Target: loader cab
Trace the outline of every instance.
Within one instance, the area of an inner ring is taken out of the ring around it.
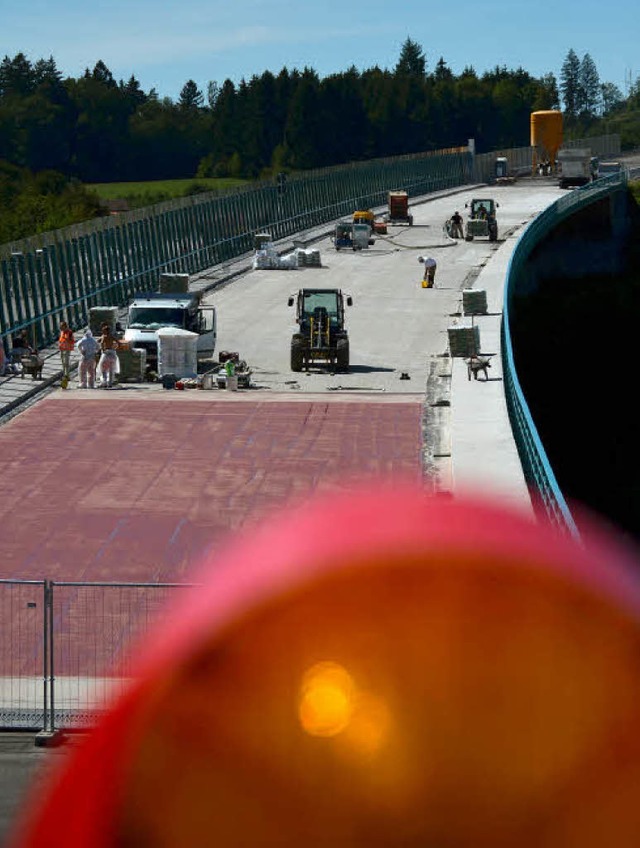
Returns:
[[[495,217],[495,212],[497,205],[493,199],[472,199],[470,207],[470,218],[475,219],[486,219],[491,217]],[[469,207],[469,204],[465,204],[465,207]]]
[[[344,305],[351,306],[353,302],[350,294],[343,298],[342,292],[338,290],[304,289],[299,292],[297,299],[297,310],[296,319],[303,332],[309,327],[314,317],[320,314],[326,315],[332,329],[341,329],[344,325]],[[295,296],[291,295],[288,300],[288,305],[293,306],[296,300]]]
[[[296,322],[298,326],[291,339],[291,370],[296,372],[318,366],[334,370],[348,371],[350,358],[348,334],[345,325],[345,304],[350,307],[353,302],[351,295],[344,295],[340,289],[300,289],[296,295],[291,295],[288,299],[288,306],[296,306]]]

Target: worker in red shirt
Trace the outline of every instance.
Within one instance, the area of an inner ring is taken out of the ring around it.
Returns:
[[[58,347],[60,352],[62,365],[63,374],[61,384],[64,389],[68,385],[70,370],[70,357],[75,345],[74,335],[66,321],[61,321],[60,326],[60,333],[58,341]]]

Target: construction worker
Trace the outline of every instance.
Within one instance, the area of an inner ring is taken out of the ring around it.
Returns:
[[[117,353],[118,341],[111,331],[109,324],[105,323],[101,327],[101,335],[97,341],[100,347],[102,353],[98,363],[98,369],[100,376],[100,385],[105,388],[112,388],[114,384],[116,376],[120,373],[120,365]]]
[[[90,329],[86,329],[84,335],[78,342],[76,346],[81,355],[79,367],[80,388],[95,388],[96,364],[96,355],[100,348]]]
[[[58,347],[60,352],[62,365],[63,374],[61,384],[62,388],[66,388],[68,384],[70,371],[70,361],[71,353],[74,349],[75,343],[73,332],[70,328],[66,321],[61,321],[60,326],[60,333],[58,341]]]
[[[453,238],[463,238],[463,221],[462,217],[457,210],[451,218],[451,234]]]
[[[434,286],[436,269],[437,265],[436,260],[431,257],[426,257],[424,260],[424,273],[422,286],[425,288],[430,288]]]

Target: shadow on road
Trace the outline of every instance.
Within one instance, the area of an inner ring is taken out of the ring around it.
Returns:
[[[350,365],[349,369],[349,373],[383,373],[385,372],[390,373],[395,371],[397,369],[391,368],[382,367],[363,365]]]

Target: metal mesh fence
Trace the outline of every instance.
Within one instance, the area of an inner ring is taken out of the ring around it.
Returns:
[[[0,583],[0,726],[11,728],[37,728],[45,726],[46,716],[45,669],[47,660],[44,635],[45,629],[45,581],[19,581],[2,579]]]
[[[190,590],[190,584],[138,584],[0,580],[0,727],[8,729],[40,729],[50,731],[62,728],[75,728],[93,724],[108,699],[118,694],[131,678],[131,649],[144,638],[176,598],[176,592]]]

